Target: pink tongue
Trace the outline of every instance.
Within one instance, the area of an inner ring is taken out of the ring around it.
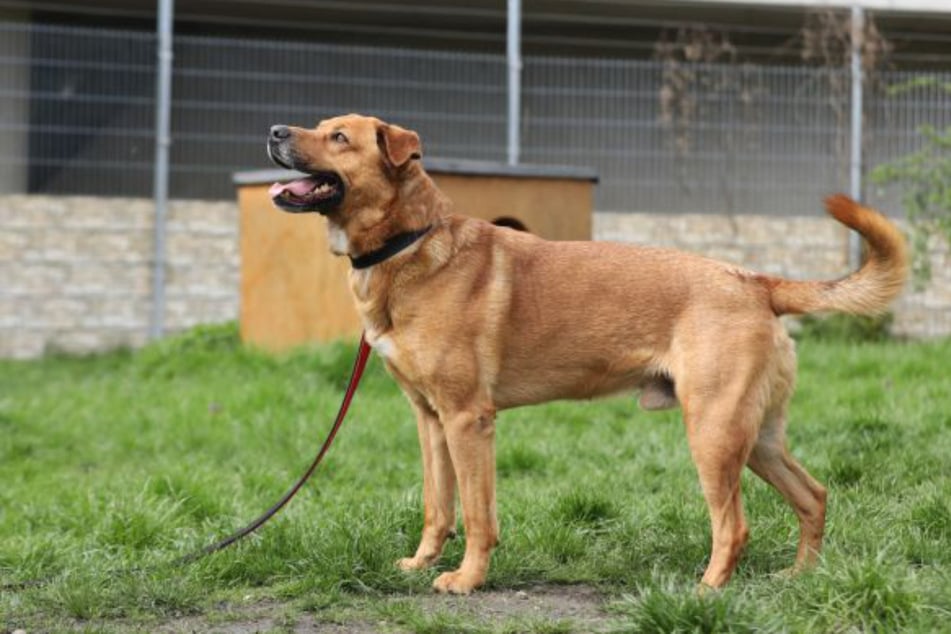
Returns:
[[[316,182],[310,178],[306,178],[284,183],[276,182],[269,189],[269,195],[273,198],[282,194],[283,192],[288,191],[294,196],[303,197],[311,193],[316,188]]]

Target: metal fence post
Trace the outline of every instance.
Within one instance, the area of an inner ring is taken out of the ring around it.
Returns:
[[[513,165],[519,163],[520,145],[521,78],[521,0],[508,0],[507,35],[508,91],[508,130],[507,153],[508,163]]]
[[[853,199],[862,200],[863,176],[862,170],[863,134],[863,83],[862,52],[864,40],[865,15],[862,7],[854,3],[851,8],[851,135],[850,162],[850,194]],[[859,265],[861,258],[861,240],[857,232],[851,231],[849,241],[849,263],[854,267]]]
[[[154,202],[155,206],[154,225],[153,290],[150,329],[150,338],[155,339],[160,338],[164,331],[166,243],[166,227],[168,196],[170,133],[172,50],[174,0],[158,0],[158,10],[157,31],[158,39],[157,62],[155,151],[154,174]]]

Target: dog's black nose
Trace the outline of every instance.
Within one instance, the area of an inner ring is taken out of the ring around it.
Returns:
[[[282,141],[290,137],[291,133],[290,128],[285,125],[275,125],[270,128],[270,138],[275,141]]]

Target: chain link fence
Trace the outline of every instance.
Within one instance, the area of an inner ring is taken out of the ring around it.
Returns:
[[[521,158],[524,162],[592,167],[602,176],[595,208],[604,211],[800,214],[818,213],[821,196],[848,188],[849,74],[841,69],[725,64],[670,65],[660,61],[524,58]],[[172,198],[232,198],[231,172],[268,166],[263,143],[269,125],[279,122],[310,126],[322,118],[346,112],[370,113],[419,131],[428,156],[502,161],[506,153],[506,59],[495,55],[183,36],[175,38],[172,124],[171,191]],[[155,37],[141,32],[0,22],[0,192],[151,196],[154,143]],[[941,83],[951,83],[951,74],[876,73],[866,92],[865,164],[868,169],[917,148],[920,125],[951,126],[951,100]],[[894,193],[868,186],[867,196],[887,209],[898,212]]]

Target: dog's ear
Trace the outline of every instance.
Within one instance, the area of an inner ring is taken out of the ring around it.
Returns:
[[[395,167],[401,167],[410,160],[421,158],[422,152],[419,136],[414,132],[393,124],[383,124],[377,128],[377,141],[383,154],[389,163]]]

